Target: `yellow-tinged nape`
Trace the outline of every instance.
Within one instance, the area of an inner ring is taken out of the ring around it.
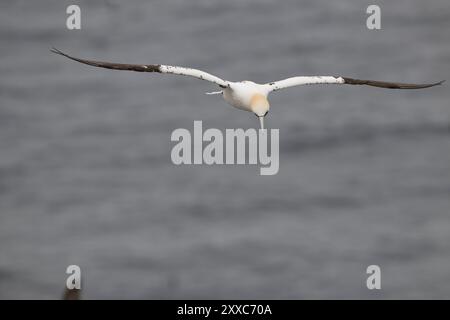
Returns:
[[[265,115],[268,111],[270,107],[269,103],[267,99],[263,94],[257,93],[251,97],[250,102],[250,107],[252,111],[253,112],[259,117],[264,117]]]

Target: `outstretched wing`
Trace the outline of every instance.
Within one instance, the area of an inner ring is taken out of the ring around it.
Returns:
[[[127,64],[98,61],[82,59],[73,57],[53,47],[50,51],[57,54],[64,56],[72,60],[85,64],[92,66],[116,70],[123,70],[141,72],[154,72],[168,74],[172,74],[188,76],[194,77],[199,79],[208,81],[213,83],[223,88],[228,87],[228,82],[215,76],[203,71],[197,69],[174,66],[165,65],[143,64]]]
[[[368,80],[363,80],[344,77],[324,76],[299,76],[265,84],[268,88],[269,91],[275,91],[286,88],[296,86],[302,85],[323,84],[339,84],[362,85],[366,85],[383,88],[394,89],[419,89],[431,87],[442,84],[445,80],[439,82],[428,84],[412,84],[392,82],[388,82]]]

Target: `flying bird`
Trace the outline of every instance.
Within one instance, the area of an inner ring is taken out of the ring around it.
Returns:
[[[124,64],[82,59],[71,56],[55,48],[51,48],[51,52],[61,55],[70,59],[87,65],[116,70],[123,70],[141,72],[152,72],[188,76],[208,81],[221,88],[220,91],[210,92],[206,94],[221,94],[227,103],[236,108],[254,113],[259,118],[261,129],[264,129],[264,118],[268,113],[270,106],[268,99],[269,93],[294,86],[320,84],[334,84],[365,85],[382,88],[393,89],[420,89],[427,88],[442,84],[445,80],[434,83],[424,84],[413,84],[367,80],[363,80],[339,76],[299,76],[273,82],[263,84],[259,84],[251,81],[241,81],[235,82],[224,80],[218,77],[197,69],[184,67],[155,64]]]

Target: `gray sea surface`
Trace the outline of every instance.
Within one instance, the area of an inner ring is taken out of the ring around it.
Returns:
[[[193,129],[193,120],[202,120],[204,128],[258,128],[257,118],[227,105],[218,97],[203,94],[217,89],[206,82],[182,77],[104,70],[78,64],[48,52],[53,46],[79,57],[129,63],[157,63],[196,67],[230,80],[251,80],[262,83],[297,75],[335,75],[387,81],[424,82],[450,79],[450,2],[446,0],[411,0],[375,1],[382,9],[382,30],[366,29],[366,9],[373,1],[344,0],[338,1],[175,0],[153,1],[77,1],[81,8],[82,30],[66,29],[66,8],[73,1],[40,1],[1,0],[0,9],[0,299],[60,299],[65,286],[67,265],[78,264],[82,271],[83,298],[88,299],[227,299],[311,299],[450,298],[450,84],[423,90],[390,90],[352,86],[311,86],[294,88],[272,94],[267,127],[280,129],[280,172],[274,176],[260,176],[258,166],[175,166],[170,159],[172,131],[179,128]],[[373,264],[381,266],[382,290],[366,289],[366,267]]]

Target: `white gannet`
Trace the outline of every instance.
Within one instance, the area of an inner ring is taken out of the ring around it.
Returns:
[[[367,85],[381,88],[396,89],[419,89],[431,87],[442,84],[445,80],[434,83],[426,84],[413,84],[356,79],[339,76],[298,76],[264,84],[260,84],[250,81],[241,81],[237,82],[227,81],[203,71],[197,69],[175,66],[152,64],[124,64],[81,59],[73,57],[53,47],[51,51],[58,54],[78,62],[92,66],[116,70],[124,70],[140,72],[153,72],[189,76],[208,81],[220,87],[223,90],[206,93],[209,94],[222,94],[224,100],[233,107],[254,113],[260,120],[261,129],[264,129],[264,118],[268,113],[270,106],[267,98],[269,93],[275,91],[293,86],[319,84],[336,84]]]

